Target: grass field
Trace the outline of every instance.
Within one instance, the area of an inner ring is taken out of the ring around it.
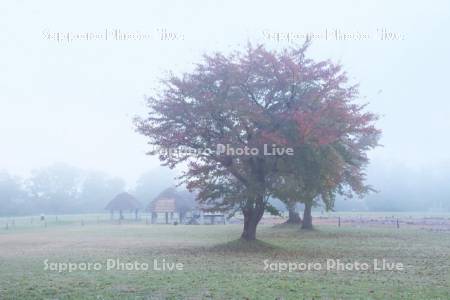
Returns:
[[[292,226],[261,225],[258,230],[258,241],[250,243],[238,242],[242,225],[191,226],[187,225],[147,225],[142,223],[114,224],[107,222],[96,222],[93,216],[82,227],[77,217],[49,222],[47,227],[37,226],[39,222],[26,219],[15,221],[14,227],[0,228],[0,299],[313,299],[450,299],[450,233],[429,231],[412,228],[365,227],[320,225],[313,232],[303,232]],[[373,259],[402,263],[404,271],[342,271],[328,270],[293,271],[266,270],[264,261],[272,263],[317,263],[324,266],[327,259],[372,264]],[[65,263],[97,263],[102,266],[100,270],[64,272],[44,269],[46,258],[48,264]],[[143,264],[148,263],[150,270],[106,270],[106,259]],[[183,271],[164,271],[152,270],[155,258],[161,268],[163,262],[183,264]]]

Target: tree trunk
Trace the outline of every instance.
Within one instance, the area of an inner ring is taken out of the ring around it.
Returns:
[[[247,241],[256,240],[256,232],[257,224],[254,219],[253,219],[250,217],[246,217],[246,214],[244,214],[244,227],[243,232],[241,236],[241,239],[243,239]]]
[[[264,201],[262,196],[260,196],[254,201],[248,201],[246,206],[243,210],[244,220],[244,226],[242,234],[241,239],[248,241],[256,240],[256,228],[264,213],[265,207]]]
[[[311,210],[312,208],[312,203],[308,201],[306,202],[305,203],[304,214],[303,218],[302,227],[300,228],[309,230],[313,229],[312,220]]]
[[[287,206],[289,214],[289,217],[287,221],[285,222],[288,224],[301,224],[302,222],[302,220],[299,215],[298,212],[295,211],[295,204],[288,204]]]

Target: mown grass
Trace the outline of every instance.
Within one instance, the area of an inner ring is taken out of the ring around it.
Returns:
[[[320,226],[314,231],[302,231],[294,226],[260,226],[258,230],[258,241],[249,243],[238,240],[242,225],[195,226],[181,225],[110,224],[64,225],[41,228],[4,230],[0,235],[0,299],[323,299],[450,299],[450,233],[407,229],[342,227]],[[403,263],[405,271],[334,271],[280,272],[264,270],[264,259],[273,262],[315,262],[324,263],[326,259],[339,259],[343,262],[370,262],[384,258],[389,261]],[[114,270],[59,272],[44,270],[44,259],[54,262],[101,262],[105,267],[107,258],[118,259],[124,262],[148,263],[152,268],[154,259],[184,263],[184,271],[138,271]]]

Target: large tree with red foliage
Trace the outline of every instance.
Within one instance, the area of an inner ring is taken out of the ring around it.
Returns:
[[[372,114],[363,112],[363,107],[355,103],[357,96],[357,87],[348,85],[346,76],[339,66],[328,61],[316,62],[305,57],[308,42],[302,47],[279,52],[266,50],[263,46],[254,47],[250,45],[243,51],[225,55],[218,53],[208,56],[191,72],[178,76],[172,75],[163,81],[163,87],[159,94],[148,99],[149,114],[136,120],[136,127],[138,132],[148,137],[150,145],[166,149],[184,149],[175,153],[168,151],[150,151],[150,154],[158,154],[163,164],[173,168],[179,164],[186,164],[187,170],[180,179],[190,189],[198,192],[198,200],[213,210],[242,211],[244,218],[243,240],[255,240],[256,228],[264,213],[269,207],[268,202],[269,197],[279,195],[283,200],[291,201],[291,192],[300,185],[287,185],[297,174],[293,165],[300,166],[301,154],[304,148],[318,150],[338,146],[359,149],[343,153],[354,156],[349,159],[366,160],[364,152],[375,145],[378,132],[372,125],[376,117]],[[292,156],[284,154],[266,156],[263,149],[266,145],[293,149],[300,152]],[[257,154],[241,155],[216,150],[219,144],[235,149],[246,147],[259,150]],[[368,147],[359,147],[362,142]],[[352,169],[345,165],[346,170]]]

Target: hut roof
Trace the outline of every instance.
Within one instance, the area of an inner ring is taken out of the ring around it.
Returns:
[[[194,209],[196,205],[195,199],[195,195],[186,191],[180,191],[175,188],[171,187],[166,189],[157,196],[148,206],[148,210],[155,212],[173,212],[188,211]]]
[[[105,208],[105,209],[110,210],[133,210],[142,208],[143,205],[133,196],[128,193],[124,192],[117,195],[109,202]]]

